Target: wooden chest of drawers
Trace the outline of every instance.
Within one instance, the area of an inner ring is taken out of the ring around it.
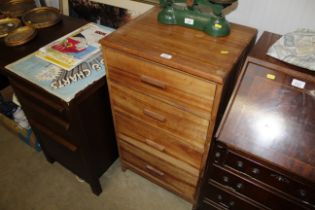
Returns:
[[[198,200],[197,209],[291,209],[315,209],[315,154],[313,149],[315,137],[315,117],[314,113],[315,103],[315,73],[304,69],[281,62],[266,55],[268,49],[280,36],[265,32],[247,59],[216,136],[216,140],[212,148],[209,156],[206,174],[201,189],[201,193]],[[295,85],[294,81],[299,81],[305,84],[305,87]]]
[[[157,23],[157,7],[111,34],[101,41],[103,48],[103,52],[107,67],[107,74],[112,110],[122,165],[124,169],[128,168],[140,174],[183,197],[193,203],[199,178],[202,174],[219,108],[222,97],[227,95],[225,90],[234,74],[240,66],[256,35],[257,30],[233,24],[232,33],[229,37],[221,38],[210,37],[201,32],[177,26],[168,26]]]

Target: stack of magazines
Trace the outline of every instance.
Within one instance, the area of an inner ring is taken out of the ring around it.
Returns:
[[[57,66],[58,66],[65,70],[71,70],[92,56],[100,52],[100,47],[99,40],[109,34],[113,30],[109,30],[109,28],[100,26],[93,23],[90,23],[68,34],[45,46],[39,49],[35,54],[38,57]]]
[[[100,45],[99,40],[114,31],[114,29],[90,23],[41,48],[37,51],[6,66],[7,69],[39,86],[54,95],[69,103],[75,96],[78,93],[94,82],[105,76],[105,68]]]

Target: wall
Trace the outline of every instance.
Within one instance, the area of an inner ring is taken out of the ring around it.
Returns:
[[[284,34],[295,30],[298,28],[311,28],[315,30],[315,0],[238,0],[231,8],[227,9],[227,17],[229,21],[254,27],[259,30],[259,36],[264,30],[280,34]],[[124,8],[130,9],[132,15],[136,16],[146,11],[153,6],[150,5],[128,0],[92,0],[92,1],[104,3]],[[68,14],[68,0],[63,0],[63,8],[64,14]]]
[[[315,0],[238,0],[238,3],[233,7],[238,6],[235,10],[228,14],[227,17],[229,21],[239,23],[245,25],[251,26],[259,29],[259,36],[264,30],[268,31],[273,32],[280,34],[284,34],[295,30],[298,28],[311,28],[315,30]]]

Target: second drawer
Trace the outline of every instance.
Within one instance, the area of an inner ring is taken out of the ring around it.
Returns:
[[[120,85],[116,85],[115,83],[111,83],[111,88],[112,104],[115,112],[121,112],[134,117],[142,120],[155,127],[157,127],[173,134],[187,140],[191,144],[196,146],[203,147],[206,140],[209,125],[210,121],[200,118],[190,113],[183,111],[172,106],[161,102],[148,96]]]

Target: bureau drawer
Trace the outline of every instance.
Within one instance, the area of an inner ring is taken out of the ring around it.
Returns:
[[[241,198],[234,195],[227,191],[220,188],[215,182],[211,182],[209,188],[209,190],[205,191],[204,197],[202,198],[201,207],[197,209],[199,210],[206,209],[222,209],[243,210],[255,210],[266,209],[257,204],[252,201],[246,201]]]
[[[187,199],[191,201],[193,200],[194,194],[198,179],[197,177],[179,169],[175,166],[171,165],[168,163],[155,157],[150,154],[127,143],[120,141],[120,149],[122,161],[127,163],[130,168],[134,169],[149,178],[165,187],[182,195]]]
[[[162,65],[128,55],[118,51],[106,48],[104,51],[108,68],[108,73],[110,81],[125,85],[131,88],[148,94],[165,102],[173,105],[183,110],[191,112],[206,119],[211,119],[211,114],[216,88],[216,84],[208,81],[199,79],[193,76],[175,70]]]
[[[196,116],[184,111],[183,111],[165,103],[161,103],[152,98],[148,96],[135,91],[131,90],[119,85],[112,83],[111,86],[111,93],[112,105],[115,112],[120,112],[126,114],[124,115],[133,116],[144,121],[154,127],[157,127],[174,135],[180,137],[184,139],[189,143],[199,148],[204,146],[208,131],[209,121]]]
[[[243,157],[238,154],[226,149],[223,145],[217,144],[215,149],[214,156],[214,162],[225,167],[231,168],[239,172],[272,188],[275,188],[288,194],[302,203],[314,208],[315,206],[315,194],[314,185],[306,185],[293,179],[288,176],[266,167],[258,163]]]
[[[232,173],[227,171],[224,169],[214,165],[211,171],[211,176],[209,181],[213,180],[218,183],[222,184],[228,190],[239,193],[262,204],[268,208],[277,210],[280,209],[298,209],[303,210],[301,209],[308,209],[301,206],[295,203],[290,202],[289,200],[284,198],[280,196],[280,193],[268,191],[264,188],[259,186],[244,178]],[[209,190],[211,190],[211,186],[209,186]]]
[[[144,122],[139,120],[120,113],[115,114],[116,126],[118,137],[126,141],[128,139],[142,143],[162,153],[164,153],[187,163],[195,168],[200,169],[203,151],[203,148],[197,148],[181,139],[163,131],[161,129],[155,128]]]

